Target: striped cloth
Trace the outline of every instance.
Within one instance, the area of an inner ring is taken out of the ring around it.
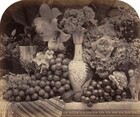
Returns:
[[[57,98],[54,98],[47,100],[48,99],[44,100],[40,100],[32,102],[9,102],[2,99],[0,101],[0,117],[61,117],[63,109],[64,109],[65,105],[65,103],[59,99]]]

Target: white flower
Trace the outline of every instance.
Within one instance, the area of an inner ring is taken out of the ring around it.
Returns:
[[[54,57],[53,54],[54,56],[54,52],[49,50],[47,50],[44,55],[42,52],[38,52],[36,55],[36,57],[32,60],[39,66],[41,66],[41,70],[45,65],[45,68],[49,68],[49,60]]]

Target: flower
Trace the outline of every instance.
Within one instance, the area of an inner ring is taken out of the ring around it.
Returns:
[[[58,28],[57,23],[57,19],[56,19],[60,14],[61,16],[61,12],[56,8],[50,9],[48,5],[45,4],[41,5],[40,10],[39,9],[41,17],[37,17],[34,21],[34,23],[36,27],[36,31],[43,36],[43,41],[48,41],[48,47],[50,50],[54,50],[55,51],[59,49],[62,50],[66,49],[65,48],[63,44],[63,42],[67,41],[70,37],[70,35],[66,34],[60,29]]]
[[[49,68],[49,61],[52,57],[53,59],[54,52],[52,51],[47,50],[44,55],[42,52],[37,53],[35,58],[32,60],[39,66],[44,67],[45,65],[45,68]]]
[[[120,71],[114,71],[112,75],[109,76],[109,79],[115,84],[116,84],[119,89],[123,90],[123,88],[126,88],[128,83],[127,78],[127,77],[124,72]]]
[[[37,63],[38,67],[39,66],[42,64],[46,64],[45,58],[42,52],[38,52],[40,53],[37,53],[35,58],[32,60]]]
[[[54,52],[52,51],[47,50],[45,54],[45,59],[49,59],[53,58]]]
[[[53,19],[51,23],[48,27],[44,27],[47,29],[44,29],[43,38],[44,41],[48,41],[48,48],[51,50],[55,50],[55,51],[59,49],[62,50],[64,50],[64,47],[63,42],[66,42],[70,37],[70,35],[68,34],[66,34],[61,30],[57,27],[57,19]],[[47,30],[48,29],[50,30]]]
[[[114,48],[113,44],[114,46],[114,42],[110,37],[106,36],[103,36],[103,37],[99,39],[95,42],[92,43],[92,49],[95,51],[96,55],[97,58],[106,59],[110,57],[112,52]]]

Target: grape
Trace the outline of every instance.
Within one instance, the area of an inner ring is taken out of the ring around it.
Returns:
[[[62,85],[58,90],[59,93],[62,94],[65,92],[65,89]]]
[[[22,84],[21,87],[22,90],[24,91],[28,89],[30,87],[28,85]]]
[[[115,99],[117,102],[121,101],[121,96],[120,95],[117,95],[116,94]]]
[[[101,89],[102,88],[101,85],[97,84],[96,87],[97,89]]]
[[[42,71],[41,75],[44,76],[46,76],[48,72],[47,69],[46,69],[42,70]]]
[[[106,86],[110,84],[109,80],[108,79],[104,79],[103,81],[103,85]]]
[[[55,93],[59,92],[58,91],[56,87],[53,87],[52,91]]]
[[[56,58],[55,61],[55,63],[61,63],[62,62],[62,58]]]
[[[48,81],[46,81],[46,85],[49,86],[50,86],[50,82]]]
[[[49,94],[48,93],[44,93],[46,94],[42,97],[45,99],[49,99]]]
[[[35,93],[35,89],[31,87],[30,87],[28,91],[29,94],[33,95]]]
[[[64,72],[68,71],[68,66],[67,65],[64,65],[63,64],[62,69]]]
[[[99,93],[98,90],[94,90],[92,91],[93,95],[98,96]]]
[[[40,80],[45,82],[47,78],[47,76],[46,78],[45,76],[41,78],[42,79]]]
[[[31,97],[28,95],[27,95],[25,100],[27,101],[31,101]]]
[[[52,65],[51,68],[52,71],[55,71],[56,69],[56,65]]]
[[[90,85],[91,86],[88,86],[87,90],[92,91],[94,90],[94,87]]]
[[[60,53],[59,55],[58,53],[58,57],[64,59],[65,57],[65,55]]]
[[[64,78],[67,78],[68,76],[68,72],[64,72],[63,75]]]
[[[55,82],[55,86],[56,88],[60,88],[62,84],[60,83],[62,82],[59,81]]]
[[[35,93],[31,96],[32,100],[36,101],[34,100],[38,100],[39,97],[37,93]]]
[[[92,81],[90,85],[92,86],[95,87],[97,86],[97,82],[93,80]]]
[[[17,89],[13,89],[13,95],[16,96],[19,94],[19,90]]]
[[[67,92],[66,92],[62,95],[62,99],[64,100],[64,102],[68,103],[66,102],[71,102],[72,101],[74,92],[71,90]]]
[[[39,96],[43,97],[45,94],[45,90],[41,89],[40,88],[38,95],[39,93]]]
[[[6,97],[6,98],[10,98],[13,94],[13,91],[11,90],[9,90],[5,93]]]
[[[51,90],[50,86],[45,86],[44,90],[47,92],[50,92]]]
[[[22,97],[18,96],[16,98],[15,96],[15,101],[19,102],[23,100],[20,98]]]
[[[117,95],[121,95],[121,91],[122,92],[120,89],[116,89],[116,93]]]
[[[41,88],[40,86],[35,86],[35,88],[34,88],[36,93],[38,93]]]
[[[103,91],[104,90],[100,89],[98,91],[99,96],[102,96],[103,95]]]
[[[105,101],[103,97],[99,97],[99,102],[104,102]]]
[[[92,94],[92,92],[91,91],[87,91],[85,94],[86,97],[90,97]]]
[[[96,96],[92,95],[91,97],[90,95],[90,101],[93,103],[97,102],[96,101]]]
[[[57,71],[58,70],[62,69],[62,64],[61,63],[57,63],[56,66]]]
[[[41,74],[40,73],[36,73],[35,76],[36,79],[40,80],[41,78]]]
[[[84,102],[85,100],[85,96],[83,94],[81,97],[81,102]]]
[[[111,88],[108,84],[106,87],[105,85],[105,90],[107,93],[111,92]]]
[[[35,87],[37,85],[35,81],[31,81],[30,84],[31,87]]]
[[[70,61],[69,62],[69,58],[68,60],[67,58],[63,60],[62,63],[64,65],[68,65]]]
[[[93,103],[92,102],[88,102],[87,105],[88,107],[92,107],[93,105]]]
[[[51,86],[54,87],[55,86],[55,82],[53,81],[51,81]]]
[[[51,59],[50,59],[49,63],[50,65],[54,65],[55,64],[55,60],[53,58]]]
[[[44,81],[40,81],[39,84],[41,88],[44,88],[46,84]]]
[[[53,75],[49,75],[47,79],[48,81],[52,81],[53,79]]]
[[[62,85],[66,84],[66,79],[63,78],[62,77],[60,83],[61,81]]]
[[[85,103],[89,103],[90,102],[90,98],[89,97],[85,97],[85,101],[84,99]]]
[[[122,92],[121,97],[122,95],[122,99],[126,99],[127,95],[127,93],[126,92]]]
[[[19,95],[20,97],[24,97],[25,96],[25,92],[21,90],[20,92],[19,90]]]
[[[71,89],[70,85],[66,84],[65,83],[64,87],[66,91],[67,91]]]
[[[55,95],[55,94],[51,89],[50,94],[49,92],[50,97],[54,97]]]
[[[52,75],[52,71],[48,71],[47,73],[47,77],[48,76]]]
[[[14,96],[13,96],[9,98],[10,103],[11,102],[15,100]]]
[[[60,76],[62,75],[62,70],[56,70],[55,73],[55,75]]]
[[[55,81],[55,82],[60,80],[60,77],[56,75],[53,76],[53,81]]]

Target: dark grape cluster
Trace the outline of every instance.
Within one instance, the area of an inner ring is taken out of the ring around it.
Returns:
[[[107,102],[114,101],[112,100],[119,102],[117,101],[121,101],[121,100],[126,98],[127,96],[126,92],[119,89],[118,89],[116,85],[112,83],[109,79],[103,79],[102,81],[98,81],[92,80],[90,84],[86,89],[85,87],[83,94],[81,98],[81,101],[87,104],[88,107],[93,107],[91,106],[95,103],[101,102],[99,103],[103,102]]]
[[[14,79],[13,81],[14,83],[12,86],[8,87],[6,91],[4,93],[4,99],[11,101],[18,101],[16,102],[25,101],[33,101],[41,99],[47,99],[51,98],[55,96],[63,95],[66,92],[71,90],[71,87],[70,82],[68,78],[68,65],[70,61],[67,57],[66,59],[64,54],[58,54],[56,57],[50,60],[50,67],[47,71],[47,69],[45,69],[41,72],[43,73],[37,72],[33,75],[30,78],[30,76],[24,80],[23,77],[21,80],[17,78],[18,79],[16,83]],[[12,80],[8,85],[11,85]],[[11,77],[15,78],[17,75]],[[10,75],[6,77],[9,77],[9,79],[11,75]]]

